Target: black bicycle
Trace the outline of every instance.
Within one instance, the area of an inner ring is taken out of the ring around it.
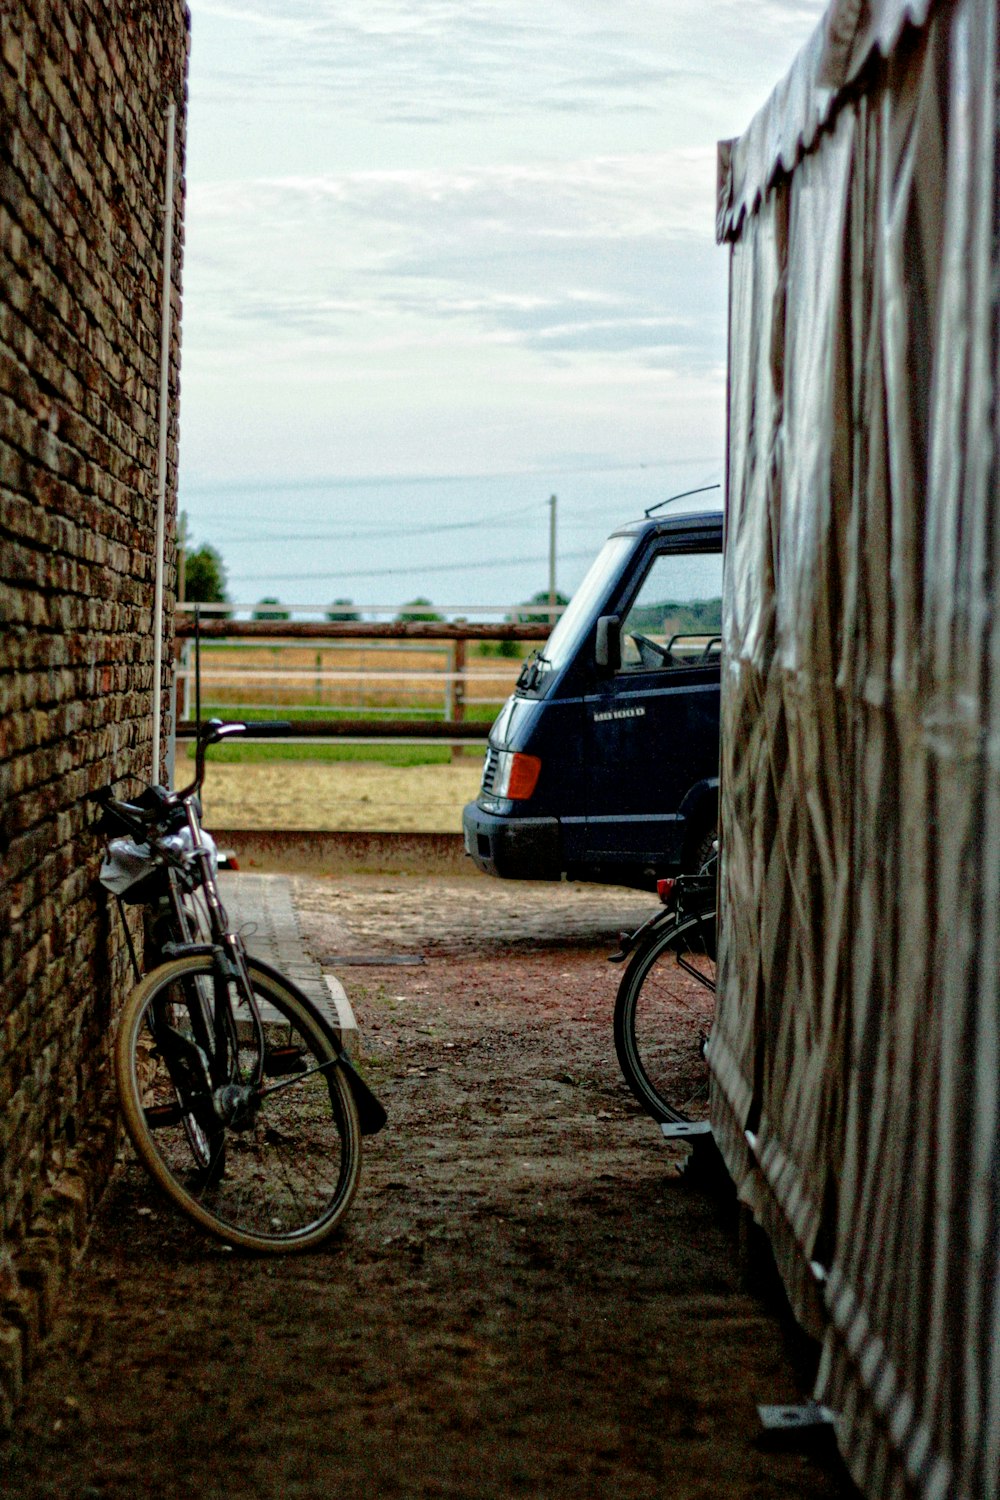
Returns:
[[[234,735],[274,736],[287,732],[288,725],[209,722],[202,725],[197,739],[195,780],[179,793],[152,786],[133,802],[117,799],[109,786],[91,796],[103,809],[96,829],[109,840],[100,880],[120,902],[144,907],[146,948],[156,966],[143,978],[127,922],[124,929],[138,983],[123,1007],[115,1044],[115,1075],[126,1130],[144,1167],[169,1199],[200,1226],[232,1245],[269,1253],[315,1247],[337,1227],[350,1205],[359,1183],[362,1138],[383,1126],[386,1111],[351,1064],[331,1023],[293,982],[271,966],[248,955],[239,933],[232,931],[218,890],[216,845],[201,826],[200,792],[208,747]]]
[[[643,1108],[657,1121],[681,1124],[704,1118],[707,1109],[708,1079],[705,1054],[715,1006],[717,853],[713,853],[699,873],[657,882],[663,908],[632,934],[621,934],[621,949],[610,961],[629,961],[617,993],[614,1015],[614,1040],[619,1063],[628,1086]]]

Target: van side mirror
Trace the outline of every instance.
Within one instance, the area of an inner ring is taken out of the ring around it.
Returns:
[[[621,621],[618,615],[599,616],[596,627],[595,658],[596,665],[614,672],[621,667]]]

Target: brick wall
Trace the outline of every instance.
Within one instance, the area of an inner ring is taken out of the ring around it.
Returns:
[[[109,1067],[110,1024],[127,985],[126,958],[117,921],[95,881],[100,855],[84,794],[122,775],[148,781],[151,770],[152,615],[156,502],[166,108],[177,105],[168,549],[172,558],[177,427],[184,111],[189,21],[181,0],[25,0],[4,7],[0,41],[0,837],[0,1427],[10,1420],[36,1340],[44,1332],[61,1276],[71,1263],[115,1154]],[[167,573],[167,629],[174,577]]]

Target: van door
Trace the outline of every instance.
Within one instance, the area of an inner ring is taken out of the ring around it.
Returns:
[[[643,573],[620,600],[621,662],[617,670],[594,679],[594,691],[585,697],[587,785],[586,834],[589,860],[609,865],[649,865],[660,871],[675,867],[682,853],[686,825],[680,807],[688,791],[718,774],[721,629],[722,557],[719,551],[674,550],[655,551]]]

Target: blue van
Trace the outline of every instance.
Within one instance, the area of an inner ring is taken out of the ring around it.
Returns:
[[[660,876],[698,867],[716,832],[718,800],[722,566],[722,513],[705,512],[636,521],[609,537],[543,649],[526,661],[514,691],[491,728],[479,797],[463,809],[465,851],[482,871],[502,878],[591,880],[651,889]]]

